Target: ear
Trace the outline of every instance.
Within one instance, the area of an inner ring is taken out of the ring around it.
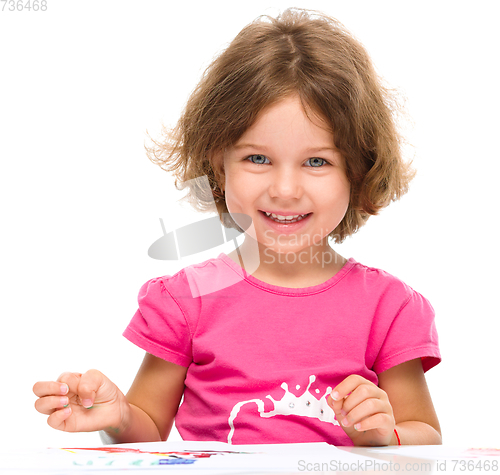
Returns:
[[[221,190],[224,191],[225,187],[224,161],[224,155],[223,150],[214,150],[210,152],[210,161],[211,167],[214,173],[214,176]]]

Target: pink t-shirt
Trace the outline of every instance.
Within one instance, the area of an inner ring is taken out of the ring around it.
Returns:
[[[149,353],[187,368],[184,397],[174,422],[184,440],[208,440],[244,444],[308,442],[326,442],[337,445],[353,445],[326,402],[326,397],[332,389],[350,374],[357,374],[377,384],[377,374],[406,361],[421,357],[424,372],[441,361],[432,306],[424,297],[395,277],[381,270],[363,265],[350,258],[336,275],[321,284],[305,288],[285,288],[265,283],[248,274],[224,253],[217,258],[189,266],[173,275],[154,278],[141,287],[138,298],[139,308],[124,333],[125,337]]]

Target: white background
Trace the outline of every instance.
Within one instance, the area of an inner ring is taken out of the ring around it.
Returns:
[[[174,202],[182,195],[174,189],[173,179],[145,157],[146,131],[157,138],[162,124],[174,125],[184,103],[213,56],[230,42],[241,28],[261,14],[275,14],[289,6],[315,8],[338,18],[365,44],[382,76],[407,98],[407,107],[415,125],[407,133],[415,154],[414,163],[419,172],[408,195],[369,221],[359,233],[336,248],[340,254],[393,273],[428,298],[435,308],[443,362],[426,374],[446,445],[499,448],[498,318],[498,222],[499,129],[498,52],[500,37],[496,22],[495,2],[419,1],[304,1],[296,3],[255,0],[250,2],[90,1],[49,1],[46,12],[0,12],[0,52],[1,260],[1,445],[71,446],[100,444],[98,434],[67,434],[52,430],[35,410],[32,386],[38,380],[56,379],[62,371],[102,370],[126,393],[144,354],[120,335],[137,309],[137,294],[141,285],[152,277],[174,273],[185,266],[233,250],[224,246],[179,262],[155,261],[147,256],[148,245],[161,236],[160,216],[170,230],[204,217]]]

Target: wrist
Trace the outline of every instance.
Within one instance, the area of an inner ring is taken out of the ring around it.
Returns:
[[[126,401],[122,411],[121,421],[102,430],[100,434],[104,444],[126,443],[149,442],[158,441],[162,440],[160,433],[155,423],[147,413],[139,407]]]
[[[133,424],[132,421],[133,417],[131,405],[124,396],[120,402],[118,412],[116,415],[116,419],[107,426],[101,430],[101,438],[108,440],[113,443],[125,436]]]

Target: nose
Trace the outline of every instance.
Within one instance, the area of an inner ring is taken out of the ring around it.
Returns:
[[[300,177],[300,173],[297,172],[289,167],[283,167],[280,169],[276,168],[270,176],[271,180],[268,188],[270,197],[285,200],[297,199],[301,197],[303,192],[303,188]]]

